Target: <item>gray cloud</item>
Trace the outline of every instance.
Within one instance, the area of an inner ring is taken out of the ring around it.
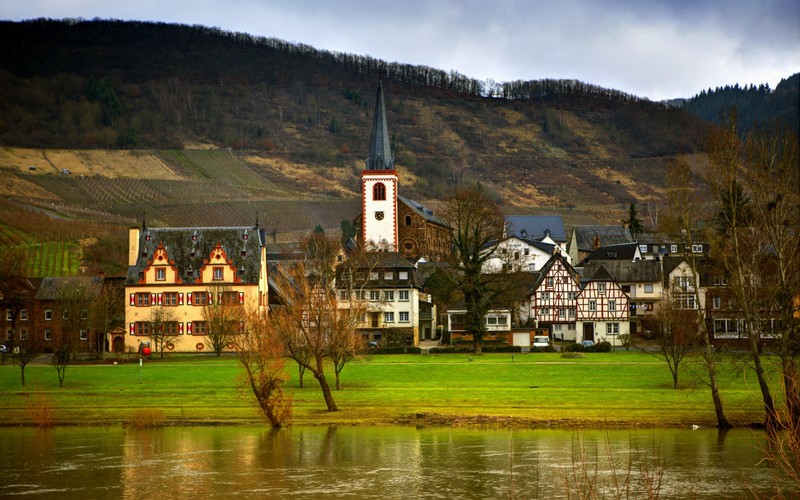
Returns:
[[[773,87],[779,80],[800,70],[800,0],[741,1],[639,0],[608,1],[572,0],[555,2],[451,0],[407,0],[403,2],[295,0],[291,2],[263,0],[106,2],[101,0],[0,0],[0,17],[16,20],[39,17],[67,17],[135,19],[200,24],[303,43],[322,49],[370,55],[382,59],[455,70],[472,77],[500,81],[548,78],[573,78],[655,99],[690,96],[705,88],[734,83],[770,83]]]

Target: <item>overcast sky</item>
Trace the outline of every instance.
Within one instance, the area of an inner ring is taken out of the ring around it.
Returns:
[[[800,71],[800,0],[560,0],[556,1],[512,0],[190,0],[0,0],[0,19],[15,21],[34,18],[110,18],[204,25],[307,44],[319,49],[367,55],[387,61],[426,65],[483,80],[490,78],[498,82],[550,78],[573,78],[656,100],[691,96],[704,89],[729,84],[769,83],[773,89],[781,79]]]

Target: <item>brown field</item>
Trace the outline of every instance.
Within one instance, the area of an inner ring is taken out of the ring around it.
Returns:
[[[114,150],[43,150],[19,148],[2,148],[0,152],[0,168],[12,168],[33,175],[61,174],[63,169],[69,170],[72,175],[99,176],[114,178],[140,178],[173,180],[181,178],[153,153],[146,151]]]

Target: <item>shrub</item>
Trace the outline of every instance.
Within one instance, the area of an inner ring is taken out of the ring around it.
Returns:
[[[560,357],[565,358],[573,359],[574,358],[582,358],[585,356],[580,352],[564,352],[566,353],[562,353]]]
[[[578,343],[569,343],[564,349],[568,352],[584,352],[585,350],[584,346],[582,344]]]
[[[541,347],[532,347],[529,351],[533,353],[538,352],[556,352],[556,348],[552,345],[547,345],[549,346]]]
[[[521,352],[521,346],[503,345],[498,345],[496,346],[486,346],[482,348],[482,352],[487,353],[517,353]]]
[[[385,347],[383,348],[372,348],[367,351],[367,354],[421,354],[422,349],[419,347]]]
[[[593,351],[596,352],[611,352],[612,348],[611,344],[609,342],[605,341],[600,341],[602,342],[596,343],[593,347]]]
[[[162,427],[165,425],[165,417],[162,409],[139,409],[134,411],[130,418],[126,421],[126,426],[133,429],[140,429]]]
[[[454,347],[441,347],[431,348],[429,352],[431,354],[443,354],[466,353],[472,353],[474,349],[470,346],[458,346]]]

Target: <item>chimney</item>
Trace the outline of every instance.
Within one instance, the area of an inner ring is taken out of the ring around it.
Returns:
[[[593,239],[592,248],[594,250],[595,250],[599,249],[601,245],[601,241],[599,235],[595,234]]]
[[[128,266],[135,266],[139,256],[139,242],[141,230],[137,227],[131,227],[129,231],[129,247]]]

